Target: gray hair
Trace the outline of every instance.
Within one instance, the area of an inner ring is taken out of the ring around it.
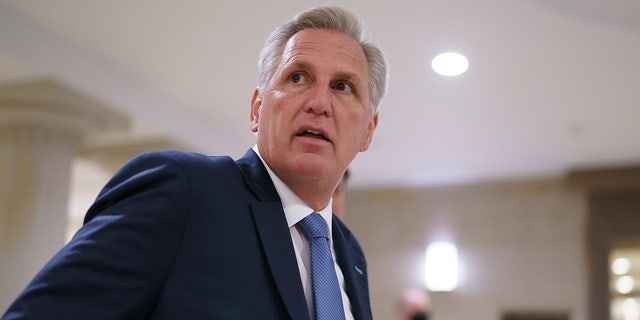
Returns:
[[[258,88],[264,88],[271,78],[276,67],[279,63],[286,44],[293,35],[305,29],[326,29],[340,32],[358,41],[364,52],[368,63],[370,100],[372,104],[373,111],[377,112],[379,104],[386,90],[387,74],[387,66],[381,50],[374,44],[365,39],[361,22],[356,15],[345,9],[338,7],[317,7],[298,14],[293,19],[274,30],[268,37],[260,54],[258,64]]]

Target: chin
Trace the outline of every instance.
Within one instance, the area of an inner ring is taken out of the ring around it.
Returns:
[[[291,166],[296,173],[311,177],[325,175],[332,170],[331,161],[323,157],[316,155],[310,156],[306,156],[298,157],[294,161]]]

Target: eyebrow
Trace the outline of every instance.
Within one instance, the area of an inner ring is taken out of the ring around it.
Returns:
[[[339,71],[332,76],[335,78],[348,80],[352,82],[356,82],[362,86],[362,79],[357,73],[348,71]],[[315,68],[311,64],[305,61],[300,61],[298,60],[285,67],[284,70],[292,68],[297,69],[309,70],[313,70]]]
[[[337,74],[338,78],[350,80],[353,82],[356,82],[361,83],[362,81],[361,77],[357,74],[352,72],[338,72]]]

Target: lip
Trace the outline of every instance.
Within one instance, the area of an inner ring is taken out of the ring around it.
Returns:
[[[298,130],[296,132],[295,136],[298,137],[309,137],[320,138],[325,141],[330,142],[331,142],[331,139],[326,131],[320,128],[315,127],[305,126],[306,127],[302,127]],[[313,136],[316,135],[315,137]]]

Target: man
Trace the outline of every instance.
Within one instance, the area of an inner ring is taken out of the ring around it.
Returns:
[[[371,319],[365,258],[359,244],[344,224],[331,214],[331,195],[356,153],[367,150],[377,124],[377,106],[385,90],[386,66],[380,51],[371,44],[363,42],[359,23],[351,13],[339,8],[317,8],[302,13],[270,35],[260,56],[258,86],[251,101],[250,129],[257,134],[256,145],[239,160],[177,152],[155,152],[142,155],[129,162],[109,181],[87,213],[84,225],[69,243],[49,262],[11,306],[2,319],[321,319],[325,310],[318,307],[318,301],[326,301],[321,290],[316,293],[315,236],[310,236],[305,226],[308,217],[318,218],[330,230],[331,247],[325,244],[331,266],[322,271],[332,270],[338,302],[330,306],[328,311],[338,311],[331,319]]]
[[[347,183],[350,173],[349,169],[347,169],[344,174],[338,185],[334,191],[332,198],[332,210],[335,215],[342,220],[346,219],[345,218],[346,196]]]
[[[402,290],[397,306],[398,310],[399,320],[428,320],[430,317],[431,302],[426,290],[422,288],[414,287],[409,287]]]
[[[342,176],[342,178],[333,192],[333,195],[331,201],[331,210],[336,216],[342,220],[344,220],[345,216],[344,212],[347,205],[347,180],[349,180],[349,169],[347,169]]]

